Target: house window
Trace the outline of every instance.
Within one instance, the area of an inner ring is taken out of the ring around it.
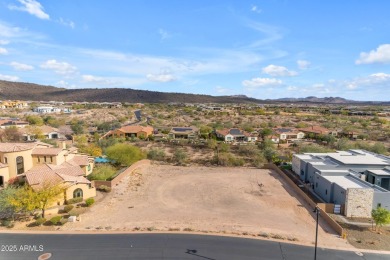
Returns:
[[[328,191],[327,193],[327,189],[326,188],[325,194],[327,195]]]
[[[18,175],[24,173],[24,160],[22,156],[18,156],[16,159],[17,173]]]
[[[83,190],[79,188],[78,188],[74,190],[73,194],[73,198],[77,198],[81,197],[82,199],[83,195]]]
[[[47,159],[46,155],[45,157],[44,155],[44,161],[46,164]]]
[[[40,163],[40,157],[38,155],[38,163]]]
[[[7,157],[4,157],[4,163],[7,164],[8,162],[8,161]]]
[[[377,208],[380,208],[381,207],[381,203],[378,203],[377,206]]]
[[[50,156],[50,160],[51,164],[53,162],[53,158],[54,157]]]

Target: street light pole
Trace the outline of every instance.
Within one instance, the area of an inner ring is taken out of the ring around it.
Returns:
[[[315,249],[314,260],[318,259],[317,258],[317,249],[318,233],[319,218],[319,214],[320,212],[318,206],[316,206],[314,210],[315,213],[316,211],[316,229],[315,244]]]

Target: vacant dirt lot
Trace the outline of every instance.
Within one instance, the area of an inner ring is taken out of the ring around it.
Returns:
[[[94,206],[86,213],[81,216],[81,222],[65,224],[60,230],[94,230],[98,229],[117,230],[162,230],[167,231],[171,230],[210,232],[234,234],[259,234],[284,237],[291,240],[298,239],[301,243],[312,244],[314,240],[315,230],[315,221],[313,217],[295,196],[293,192],[280,178],[277,173],[267,170],[240,168],[182,167],[160,165],[149,165],[124,178],[120,184],[105,198]],[[327,226],[321,223],[326,232],[320,227],[319,240],[319,246],[348,247],[346,241],[338,238]]]

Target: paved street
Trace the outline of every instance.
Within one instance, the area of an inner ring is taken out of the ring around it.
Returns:
[[[0,242],[1,246],[0,259],[36,259],[44,253],[50,253],[52,257],[40,259],[73,259],[150,259],[204,259],[208,260],[219,259],[223,260],[246,259],[288,260],[293,259],[314,259],[314,248],[270,241],[240,238],[199,235],[175,234],[0,234]],[[336,259],[349,260],[355,259],[376,260],[390,259],[390,255],[362,254],[345,251],[319,249],[317,259],[332,260]],[[6,250],[17,250],[12,252]]]

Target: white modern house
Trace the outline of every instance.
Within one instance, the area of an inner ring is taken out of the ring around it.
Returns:
[[[61,112],[65,113],[69,113],[71,112],[70,108],[59,108],[51,106],[40,106],[33,109],[33,112],[36,112],[42,114],[57,113],[61,113]]]
[[[388,189],[388,180],[384,180],[386,175],[389,180],[390,178],[389,170],[390,164],[390,157],[373,153],[363,150],[350,150],[348,151],[339,151],[332,153],[316,153],[296,154],[293,156],[292,165],[293,172],[298,175],[300,179],[309,185],[313,191],[327,203],[339,204],[345,206],[345,215],[349,217],[353,216],[358,217],[370,217],[372,208],[383,207],[390,210],[390,192]],[[371,178],[376,174],[382,176],[382,178]]]

